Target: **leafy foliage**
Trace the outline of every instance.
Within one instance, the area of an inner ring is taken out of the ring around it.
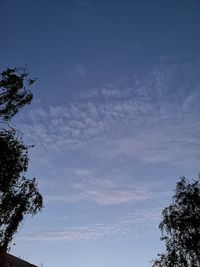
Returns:
[[[177,183],[175,195],[174,195],[172,204],[168,207],[164,209],[162,213],[163,219],[159,226],[161,230],[162,234],[161,240],[165,241],[166,249],[166,254],[159,254],[159,259],[155,260],[152,267],[200,267],[200,181],[199,179],[190,183],[183,176],[180,181]]]
[[[13,236],[17,231],[21,222],[26,214],[34,215],[41,210],[43,203],[42,197],[37,188],[36,178],[31,179],[24,176],[27,171],[29,162],[28,153],[28,148],[17,134],[16,129],[9,127],[5,129],[1,129],[0,132],[0,252],[7,251],[9,244],[12,240]],[[34,81],[27,78],[28,73],[24,72],[21,74],[16,74],[16,69],[8,69],[1,73],[2,77],[0,81],[0,87],[2,87],[2,92],[0,95],[0,117],[3,120],[9,120],[25,105],[30,103],[32,99],[32,93],[26,90],[24,86],[26,81],[29,85]]]
[[[29,79],[28,76],[26,69],[24,69],[22,73],[17,73],[17,69],[9,69],[10,68],[7,69],[1,73],[0,88],[0,117],[4,120],[10,120],[24,105],[29,104],[31,103],[33,96],[31,92],[27,90],[25,86],[28,85],[28,86],[34,83],[35,79]]]

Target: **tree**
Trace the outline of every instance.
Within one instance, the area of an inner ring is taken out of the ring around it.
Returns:
[[[182,177],[178,183],[177,183],[175,195],[173,196],[173,200],[171,205],[163,210],[162,214],[163,218],[159,226],[161,230],[162,234],[161,240],[165,241],[166,250],[165,254],[158,254],[159,258],[153,261],[153,267],[200,267],[200,178],[190,183],[189,181]]]
[[[13,236],[17,231],[25,215],[28,214],[34,215],[42,208],[43,204],[42,197],[37,188],[36,178],[32,179],[25,177],[28,167],[29,160],[28,155],[28,148],[23,142],[21,137],[17,135],[17,130],[8,126],[5,128],[0,130],[0,252],[4,252],[8,250],[9,245],[12,240]],[[0,88],[1,88],[0,99],[0,118],[4,121],[9,121],[22,107],[31,102],[32,98],[32,93],[26,90],[25,85],[30,85],[35,81],[28,78],[28,73],[24,71],[18,74],[16,69],[8,69],[1,73]]]
[[[1,91],[0,92],[0,117],[4,120],[10,120],[24,105],[29,104],[31,103],[33,96],[31,92],[27,90],[26,89],[26,85],[30,85],[34,83],[35,79],[32,79],[28,78],[28,73],[26,69],[23,69],[19,74],[16,68],[12,69],[8,68],[6,70],[1,73],[0,87]]]

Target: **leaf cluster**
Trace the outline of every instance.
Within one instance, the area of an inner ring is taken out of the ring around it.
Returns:
[[[28,78],[28,73],[25,68],[21,73],[17,73],[17,69],[16,68],[12,69],[8,68],[6,70],[1,73],[0,88],[0,116],[2,119],[7,121],[11,119],[24,105],[29,104],[31,103],[33,96],[33,94],[28,90],[26,90],[26,86],[28,85],[28,86],[34,83],[36,79],[32,79]]]
[[[29,160],[28,155],[28,149],[29,147],[24,144],[22,138],[17,134],[17,130],[9,126],[9,127],[0,130],[0,252],[7,251],[9,245],[18,229],[26,214],[34,215],[43,208],[43,202],[42,195],[39,193],[35,177],[31,179],[26,177],[26,173],[28,169]],[[23,107],[31,102],[32,98],[32,93],[25,88],[25,85],[33,84],[34,80],[28,78],[28,73],[24,71],[18,74],[16,69],[7,69],[1,73],[0,88],[0,118],[4,121],[8,121]]]
[[[159,254],[159,259],[154,260],[153,267],[170,267],[174,266],[187,267],[200,267],[200,181],[199,179],[191,183],[184,178],[183,176],[177,184],[175,195],[173,196],[173,200],[171,205],[164,209],[162,213],[163,218],[159,226],[162,233],[161,239],[165,242],[166,249],[166,253],[162,254]]]

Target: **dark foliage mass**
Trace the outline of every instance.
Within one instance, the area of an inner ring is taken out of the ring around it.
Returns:
[[[17,130],[8,126],[5,128],[0,130],[0,252],[7,251],[10,243],[12,240],[13,236],[17,231],[21,222],[26,214],[34,215],[42,208],[43,202],[42,197],[37,188],[37,184],[35,178],[31,179],[26,177],[25,175],[28,169],[29,158],[28,157],[28,147],[24,144],[22,139],[17,134]],[[32,93],[26,90],[25,83],[31,84],[33,80],[28,78],[27,71],[17,75],[16,69],[8,69],[1,73],[0,88],[1,88],[0,101],[0,118],[4,121],[8,121],[25,105],[30,103],[32,99]]]
[[[174,195],[172,204],[168,207],[164,209],[162,213],[163,217],[162,221],[159,226],[162,232],[162,236],[161,240],[165,241],[166,251],[164,254],[158,254],[159,258],[156,260],[154,260],[153,267],[200,267],[200,179],[197,180],[190,183],[183,176],[180,181],[177,183],[175,195]]]
[[[0,88],[0,117],[5,120],[10,120],[24,105],[29,104],[31,103],[33,95],[30,91],[26,90],[26,85],[31,85],[36,80],[28,78],[28,74],[26,70],[24,69],[21,73],[17,73],[17,69],[7,69],[1,73]]]

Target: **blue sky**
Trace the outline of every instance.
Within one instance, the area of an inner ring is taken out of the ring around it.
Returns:
[[[33,88],[34,98],[33,103],[17,115],[13,123],[22,131],[27,144],[35,144],[30,153],[30,162],[29,175],[37,177],[40,190],[44,197],[45,207],[41,213],[32,218],[27,217],[20,231],[15,237],[12,253],[41,266],[41,261],[44,267],[64,266],[79,267],[113,267],[130,266],[145,267],[150,266],[150,261],[163,249],[158,228],[162,209],[170,203],[178,177],[196,178],[199,171],[200,149],[200,105],[200,36],[199,32],[200,20],[200,2],[196,0],[168,1],[93,1],[87,0],[61,1],[6,1],[2,0],[0,4],[1,11],[2,39],[0,46],[0,68],[27,66],[31,76],[39,78]]]

